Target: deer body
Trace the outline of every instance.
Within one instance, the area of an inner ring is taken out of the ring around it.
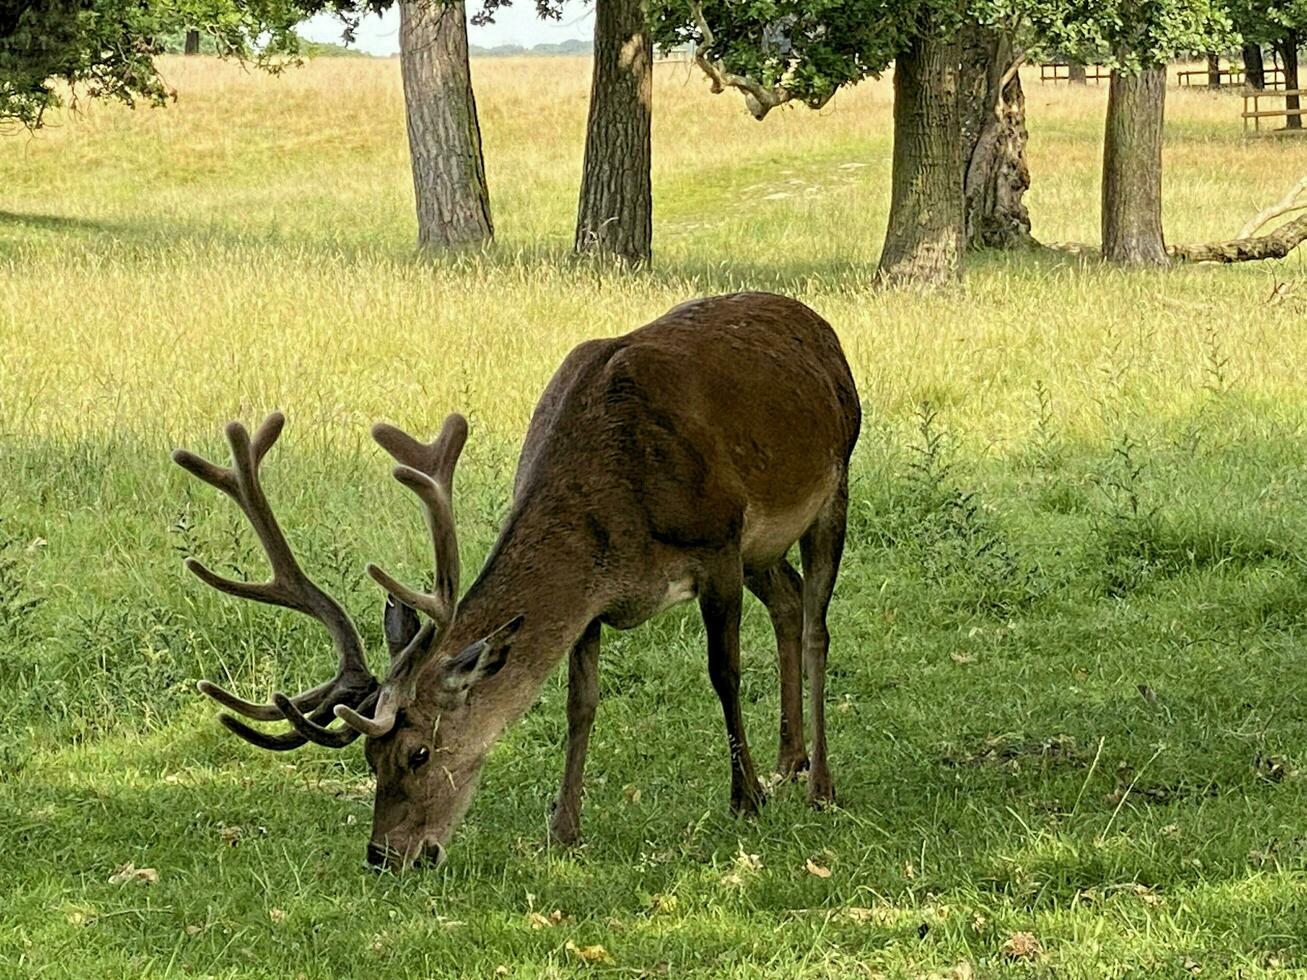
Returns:
[[[626,336],[583,343],[566,358],[540,398],[523,444],[509,517],[480,575],[444,622],[439,617],[456,602],[456,550],[453,591],[438,578],[440,601],[408,592],[383,573],[373,573],[394,595],[432,609],[437,628],[419,626],[417,616],[387,618],[387,639],[401,661],[370,706],[359,695],[334,713],[370,734],[365,753],[379,776],[370,861],[400,866],[438,855],[469,804],[486,753],[508,724],[525,712],[560,659],[569,660],[568,745],[563,781],[551,824],[551,838],[569,844],[579,832],[582,771],[596,702],[600,624],[631,629],[676,602],[698,598],[707,633],[709,676],[724,708],[731,762],[731,804],[736,811],[753,812],[763,801],[741,720],[738,696],[740,606],[746,585],[767,605],[777,635],[782,694],[779,772],[788,776],[810,764],[802,730],[801,684],[804,666],[811,684],[811,798],[818,803],[833,799],[824,734],[825,617],[843,545],[849,459],[861,424],[855,385],[834,331],[817,314],[798,302],[769,294],[747,293],[688,302]],[[413,472],[418,451],[430,452],[432,481],[448,497],[461,436],[445,433],[431,447],[378,439]],[[315,724],[278,698],[289,721],[316,742]],[[784,557],[796,540],[802,548],[803,579]],[[440,569],[440,512],[429,509]],[[375,719],[397,705],[385,731]],[[322,719],[331,708],[304,700]]]

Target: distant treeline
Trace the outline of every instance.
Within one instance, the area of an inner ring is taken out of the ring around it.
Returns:
[[[534,55],[591,55],[593,51],[593,42],[589,40],[570,39],[560,42],[538,44],[529,48],[514,44],[505,44],[488,47],[469,45],[469,52],[472,57],[492,57]]]
[[[367,53],[338,43],[310,41],[301,37],[299,41],[299,53],[306,57],[367,56]],[[186,30],[180,29],[156,37],[166,54],[181,54],[185,52]],[[212,55],[217,54],[215,43],[212,36],[202,32],[199,37],[199,54]]]
[[[590,55],[594,52],[592,40],[570,39],[561,42],[543,43],[530,47],[513,44],[506,44],[489,47],[470,45],[469,52],[472,57],[497,57],[535,55]],[[369,56],[365,52],[337,43],[311,41],[301,38],[299,42],[300,53],[307,57],[332,56]],[[185,49],[186,30],[176,30],[158,38],[165,52],[172,54],[183,54]],[[212,55],[217,53],[212,36],[201,33],[199,41],[201,54]]]

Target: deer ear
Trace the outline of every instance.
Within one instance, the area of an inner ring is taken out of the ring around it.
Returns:
[[[523,617],[519,616],[482,639],[470,645],[441,665],[439,683],[444,690],[454,693],[465,692],[481,681],[499,672],[507,661],[512,640],[523,622]]]
[[[383,615],[383,625],[386,642],[392,659],[409,645],[420,629],[420,620],[415,610],[388,593],[385,603]]]

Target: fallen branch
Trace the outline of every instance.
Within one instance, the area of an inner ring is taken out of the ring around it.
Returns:
[[[1307,214],[1303,214],[1265,235],[1254,234],[1275,218],[1298,211],[1307,211],[1307,200],[1298,199],[1307,188],[1306,175],[1279,201],[1256,214],[1243,227],[1238,237],[1225,241],[1167,246],[1167,254],[1175,262],[1200,263],[1229,263],[1285,258],[1307,239]],[[1050,249],[1079,256],[1101,252],[1097,247],[1084,243],[1065,242],[1047,244]]]
[[[1208,262],[1229,263],[1284,258],[1307,238],[1307,213],[1282,226],[1270,234],[1254,237],[1244,237],[1222,242],[1189,244],[1168,247],[1167,252],[1176,260],[1186,262]]]

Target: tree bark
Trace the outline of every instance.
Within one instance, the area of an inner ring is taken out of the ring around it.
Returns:
[[[1131,75],[1115,71],[1111,75],[1105,132],[1101,210],[1103,255],[1106,260],[1127,265],[1165,265],[1168,261],[1162,226],[1162,151],[1166,66],[1156,64]]]
[[[927,25],[894,62],[894,127],[890,211],[887,231],[877,273],[883,282],[928,285],[947,283],[961,278],[964,214],[962,155],[959,103],[960,46],[957,39],[941,41]]]
[[[1264,64],[1261,44],[1245,43],[1242,50],[1244,65],[1244,74],[1245,84],[1256,90],[1263,90],[1265,86],[1264,73]]]
[[[574,248],[577,253],[593,252],[631,263],[647,262],[651,256],[652,228],[651,154],[652,42],[642,0],[597,0],[592,86]]]
[[[482,244],[493,237],[478,118],[470,76],[465,10],[462,2],[445,5],[429,0],[406,0],[399,4],[401,65],[418,223],[418,242],[423,249]]]
[[[1086,70],[1086,66],[1082,63],[1073,61],[1068,64],[1068,78],[1069,84],[1082,85],[1087,85]]]
[[[1277,43],[1282,58],[1286,90],[1294,91],[1299,89],[1298,59],[1297,54],[1300,39],[1297,31],[1291,31]],[[1303,121],[1300,115],[1287,116],[1286,129],[1303,129]],[[1292,111],[1300,108],[1300,98],[1296,96],[1286,96],[1286,109]]]
[[[200,32],[196,29],[187,29],[185,34],[184,49],[184,54],[189,56],[198,55],[200,51]]]
[[[1219,54],[1209,52],[1206,56],[1208,81],[1208,89],[1219,89],[1221,86],[1221,79],[1219,59]]]
[[[1015,248],[1032,244],[1030,216],[1022,198],[1031,181],[1024,153],[1028,137],[1025,122],[1025,100],[1017,68],[1018,61],[1010,35],[969,22],[961,30],[960,122],[964,173],[964,242],[967,247]]]

